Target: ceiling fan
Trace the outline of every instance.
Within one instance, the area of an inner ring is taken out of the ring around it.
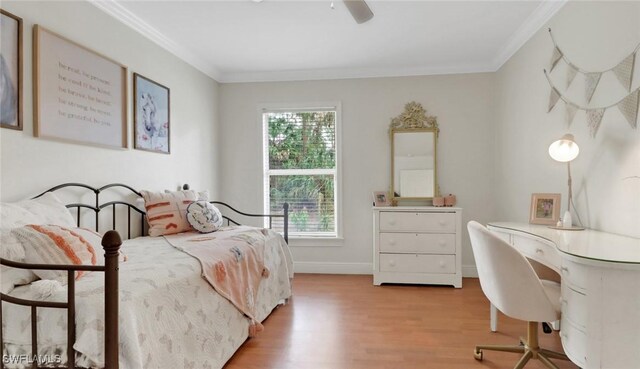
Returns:
[[[359,25],[371,19],[374,15],[373,13],[365,1],[366,0],[343,0],[344,3],[354,19]]]

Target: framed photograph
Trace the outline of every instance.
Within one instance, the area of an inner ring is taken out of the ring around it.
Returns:
[[[531,198],[530,215],[530,224],[539,224],[555,226],[559,220],[560,214],[560,205],[561,195],[554,193],[534,193]]]
[[[134,97],[134,148],[136,149],[166,154],[170,154],[170,89],[152,80],[135,73],[133,74]]]
[[[388,193],[384,191],[374,191],[373,194],[374,202],[374,206],[378,207],[381,206],[390,206],[391,202],[388,197]]]
[[[22,19],[10,13],[0,9],[0,122],[0,127],[18,130],[22,130],[22,105],[23,101],[22,94],[23,73],[22,54],[22,48],[23,26]]]
[[[127,132],[127,68],[116,62],[81,45],[35,24],[33,33],[34,51],[34,136],[71,142],[89,144],[112,148],[128,148]]]

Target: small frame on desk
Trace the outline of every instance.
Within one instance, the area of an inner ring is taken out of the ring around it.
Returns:
[[[391,205],[391,201],[388,197],[388,193],[384,191],[374,191],[373,194],[374,201],[374,205],[377,207],[386,206],[390,206]]]
[[[557,193],[533,193],[531,197],[530,216],[529,223],[533,224],[550,225],[556,225],[559,220],[561,195]]]

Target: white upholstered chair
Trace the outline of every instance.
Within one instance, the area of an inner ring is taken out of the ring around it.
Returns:
[[[491,303],[508,316],[528,322],[527,339],[521,339],[521,345],[506,346],[496,345],[476,345],[474,354],[476,359],[482,360],[484,350],[489,350],[522,353],[523,355],[514,368],[521,369],[531,359],[538,359],[549,368],[557,369],[557,366],[548,358],[555,358],[568,360],[564,354],[540,348],[538,342],[538,328],[539,322],[549,322],[558,320],[560,316],[560,284],[549,281],[541,281],[528,261],[520,252],[504,241],[494,235],[478,222],[472,221],[467,224],[482,290]]]

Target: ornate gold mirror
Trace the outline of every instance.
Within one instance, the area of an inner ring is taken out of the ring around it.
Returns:
[[[403,200],[429,200],[438,195],[437,168],[436,162],[437,152],[437,140],[439,131],[436,117],[426,115],[426,110],[417,102],[406,103],[404,112],[397,117],[392,119],[389,130],[391,142],[391,178],[390,197],[394,205]]]

